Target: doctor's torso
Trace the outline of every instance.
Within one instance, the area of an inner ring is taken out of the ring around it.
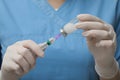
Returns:
[[[95,0],[97,1],[92,0],[87,2],[86,0],[66,0],[64,4],[60,7],[58,11],[56,11],[48,4],[46,0],[11,0],[13,1],[7,0],[0,0],[0,10],[1,8],[0,15],[0,41],[2,48],[2,54],[4,55],[5,52],[7,47],[18,41],[23,40],[30,40],[28,39],[35,41],[36,43],[40,43],[45,41],[59,33],[61,28],[68,22],[79,14],[91,14],[99,17],[111,24],[113,24],[112,23],[114,19],[114,10],[113,5],[114,7],[117,3],[113,0]],[[56,41],[53,45],[49,46],[45,51],[45,57],[43,58],[39,58],[37,59],[35,68],[30,71],[29,73],[24,76],[23,76],[21,80],[81,80],[98,80],[98,77],[94,69],[94,60],[87,46],[86,40],[82,35],[82,30],[77,30],[71,34],[66,37],[62,37]],[[111,10],[108,9],[109,6]]]

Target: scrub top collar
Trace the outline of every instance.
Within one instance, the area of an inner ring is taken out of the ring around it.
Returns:
[[[61,6],[58,11],[55,11],[55,9],[48,3],[48,0],[33,0],[35,3],[47,16],[50,17],[51,19],[53,19],[54,22],[57,24],[58,26],[62,27],[66,22],[59,16],[60,14],[65,14],[69,12],[66,12],[66,10],[69,11],[70,10],[71,5],[73,5],[73,3],[72,3],[74,0],[71,0],[71,1],[67,0]],[[68,8],[69,10],[67,10]],[[71,2],[72,1],[72,2]]]

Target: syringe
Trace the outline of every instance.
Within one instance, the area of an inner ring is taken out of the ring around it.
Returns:
[[[78,29],[75,28],[75,24],[79,22],[80,22],[78,18],[75,18],[73,19],[63,27],[60,31],[60,33],[56,36],[51,38],[47,41],[42,43],[43,44],[39,44],[43,51],[44,50],[48,47],[48,46],[52,44],[59,38],[60,38],[61,35],[65,36],[64,37]]]
[[[38,45],[40,46],[42,50],[44,50],[50,45],[54,43],[62,34],[61,33],[56,36],[51,38],[47,41],[40,44]]]
[[[55,39],[56,38],[51,37],[53,38],[51,38],[47,41],[40,44],[39,43],[40,48],[44,51],[47,47],[53,43],[54,43]]]

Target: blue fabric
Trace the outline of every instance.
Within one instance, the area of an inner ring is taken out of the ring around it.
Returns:
[[[47,0],[0,0],[0,43],[2,48],[1,53],[4,55],[5,52],[7,47],[17,41],[30,39],[35,41],[36,43],[40,43],[45,41],[51,37],[54,36],[59,33],[60,28],[61,28],[68,22],[77,15],[80,14],[89,14],[94,15],[100,18],[108,23],[113,25],[118,37],[117,36],[118,44],[119,44],[117,48],[115,57],[119,62],[120,64],[120,46],[119,48],[120,42],[120,4],[119,0],[66,0],[64,4],[62,5],[58,11],[56,11],[48,4]],[[85,38],[81,35],[82,31],[83,30],[77,30],[77,31],[66,37],[66,38],[62,37],[58,40],[52,45],[46,49],[45,53],[45,57],[41,59],[39,58],[37,59],[35,68],[33,69],[27,74],[20,79],[23,80],[99,80],[99,78],[95,71],[94,66],[94,60],[88,49]]]
[[[1,70],[2,58],[2,53],[0,52],[0,68]],[[0,45],[0,50],[1,52],[1,47]]]

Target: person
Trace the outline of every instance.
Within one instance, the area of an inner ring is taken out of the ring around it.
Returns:
[[[120,62],[120,0],[62,0],[6,0],[0,0],[0,37],[1,51],[3,58],[1,69],[1,80],[59,80],[120,80],[120,70],[119,66]],[[41,48],[38,44],[39,44],[45,41],[59,33],[61,28],[71,20],[77,16],[79,22],[75,24],[75,28],[77,28],[77,30],[70,34],[65,37],[62,36],[44,51]]]

